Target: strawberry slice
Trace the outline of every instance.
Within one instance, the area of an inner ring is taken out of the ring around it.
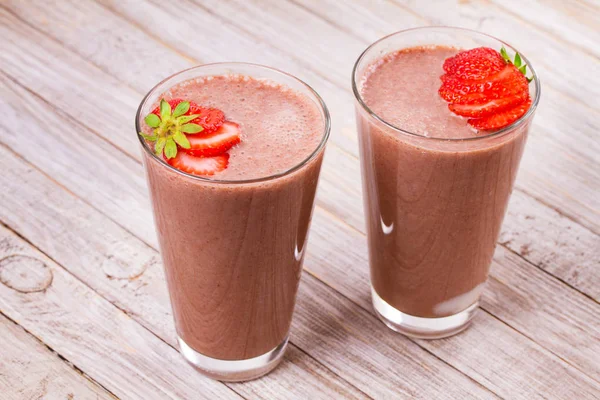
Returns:
[[[451,111],[458,115],[470,118],[481,118],[520,104],[527,100],[529,94],[523,93],[518,95],[495,99],[484,102],[465,104],[449,104],[448,106]]]
[[[468,121],[470,125],[479,130],[495,130],[511,124],[516,121],[524,115],[532,104],[531,98],[530,100],[529,96],[525,102],[516,106],[500,112],[492,114],[486,117],[477,119],[471,119]]]
[[[452,104],[473,104],[482,102],[486,101],[487,97],[485,94],[481,93],[463,94],[455,91],[442,85],[438,92],[443,99],[448,102]]]
[[[454,75],[462,79],[476,79],[474,80],[484,79],[502,70],[506,64],[501,55],[496,50],[485,47],[481,47],[461,52],[456,55],[445,60],[443,67],[446,73],[450,75]]]
[[[192,174],[202,176],[211,176],[227,168],[229,160],[229,154],[223,154],[213,157],[197,157],[183,151],[179,151],[175,157],[167,160],[168,163],[179,170]]]
[[[238,124],[230,121],[225,121],[217,131],[207,135],[203,134],[200,135],[196,134],[187,136],[191,146],[189,149],[183,149],[188,153],[195,156],[201,156],[208,157],[222,154],[241,141],[240,128]]]
[[[190,106],[189,114],[199,114],[199,117],[190,122],[192,122],[201,125],[204,129],[201,134],[208,134],[217,131],[225,121],[224,113],[220,110],[215,108],[207,108],[199,106],[191,101]]]
[[[440,94],[446,99],[448,93],[464,96],[471,94],[480,93],[484,94],[489,98],[499,98],[519,94],[528,90],[528,83],[526,78],[514,65],[509,64],[496,74],[482,80],[466,80],[453,75],[445,75],[441,77],[443,83],[440,89]]]

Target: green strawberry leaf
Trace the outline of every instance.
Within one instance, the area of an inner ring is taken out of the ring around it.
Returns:
[[[189,123],[181,126],[181,131],[185,133],[193,134],[201,132],[204,128],[200,125],[193,123]]]
[[[145,121],[147,125],[153,128],[157,128],[160,125],[161,121],[159,117],[155,114],[151,113],[146,116]]]
[[[160,116],[150,113],[144,119],[145,123],[154,129],[150,135],[139,131],[139,135],[150,142],[154,142],[154,152],[159,157],[165,157],[169,159],[176,157],[179,147],[188,149],[192,147],[186,134],[195,134],[204,130],[203,126],[190,122],[201,116],[199,114],[189,115],[184,115],[190,111],[190,101],[182,101],[172,109],[171,105],[163,98],[159,103]]]
[[[163,99],[161,99],[160,106],[160,110],[161,118],[163,122],[168,119],[171,115],[171,107],[169,103]]]
[[[529,83],[533,80],[533,77],[530,78],[526,76],[527,74],[527,65],[523,63],[523,61],[519,53],[517,51],[515,54],[514,61],[510,58],[505,47],[503,45],[500,51],[500,52],[500,53],[502,57],[507,63],[515,65],[516,68],[524,75],[525,75]]]
[[[515,55],[514,61],[514,65],[518,68],[521,67],[522,61],[519,53],[517,52]]]
[[[190,107],[190,103],[187,101],[183,101],[178,104],[173,112],[173,117],[176,118],[181,116],[188,112]]]
[[[177,146],[173,138],[174,137],[168,137],[166,140],[165,149],[164,147],[165,156],[169,159],[173,158],[176,156],[177,152]]]
[[[139,132],[139,135],[143,137],[145,139],[151,142],[153,142],[157,141],[158,137],[154,135],[149,135],[142,133],[144,132]]]
[[[519,66],[519,71],[525,75],[526,75],[526,71],[527,65],[526,64],[522,65],[520,68]]]
[[[190,149],[191,145],[186,135],[179,131],[177,131],[173,136],[173,140],[181,147],[186,149]]]
[[[199,114],[192,114],[194,115],[182,116],[178,118],[178,122],[182,125],[187,123],[199,117]]]
[[[161,157],[167,141],[166,137],[159,137],[155,145],[155,154],[159,157]]]
[[[504,46],[501,47],[500,53],[502,57],[506,62],[511,63],[513,63],[508,55],[506,50]]]

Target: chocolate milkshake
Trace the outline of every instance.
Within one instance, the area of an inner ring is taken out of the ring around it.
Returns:
[[[522,118],[506,129],[491,131],[481,131],[473,127],[474,121],[451,112],[448,103],[439,94],[444,61],[457,54],[461,48],[435,43],[392,50],[402,32],[382,40],[388,51],[357,63],[355,85],[366,219],[367,223],[373,301],[375,309],[384,322],[393,329],[414,337],[435,338],[451,335],[465,328],[476,310],[479,297],[486,281],[494,250],[525,143],[531,117]],[[419,29],[407,33],[418,39]],[[424,28],[439,29],[446,36],[450,28]]]
[[[283,355],[291,322],[325,143],[329,132],[328,114],[317,94],[295,78],[265,67],[231,63],[201,66],[174,76],[154,89],[142,104],[140,115],[148,113],[159,99],[185,99],[200,105],[221,110],[226,118],[239,126],[241,141],[227,151],[227,168],[206,176],[193,175],[168,165],[179,165],[153,155],[151,144],[143,141],[145,164],[157,231],[182,353],[185,358],[207,375],[222,380],[236,381],[256,378],[275,367]],[[181,148],[182,153],[176,157],[192,157]]]

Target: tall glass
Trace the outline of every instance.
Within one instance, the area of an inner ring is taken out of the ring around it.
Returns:
[[[374,113],[364,101],[361,95],[364,73],[371,64],[390,52],[417,46],[447,46],[467,49],[482,46],[499,49],[504,45],[511,54],[517,50],[495,38],[470,30],[445,27],[427,27],[402,31],[385,37],[369,46],[358,59],[354,67],[352,84],[355,97],[366,220],[367,224],[373,307],[382,321],[392,329],[413,337],[426,338],[442,338],[456,333],[466,328],[477,310],[479,298],[487,279],[490,265],[531,122],[539,100],[540,84],[530,62],[522,57],[535,78],[530,88],[533,104],[527,113],[515,123],[491,134],[462,139],[444,139],[420,135],[395,126]],[[401,91],[402,87],[391,89]]]
[[[257,378],[273,369],[284,356],[294,307],[321,164],[330,129],[328,110],[319,95],[309,86],[292,76],[264,66],[240,63],[221,63],[198,66],[173,75],[154,87],[141,102],[136,117],[136,130],[140,132],[144,117],[152,110],[166,91],[180,82],[199,77],[235,74],[276,83],[292,89],[314,104],[319,111],[320,123],[324,127],[320,143],[305,160],[281,173],[250,180],[227,181],[191,175],[174,168],[155,155],[144,140],[140,140],[156,226],[181,352],[185,359],[206,375],[224,381],[239,381]]]

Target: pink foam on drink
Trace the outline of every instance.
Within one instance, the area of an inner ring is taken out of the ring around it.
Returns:
[[[180,83],[165,93],[164,98],[179,98],[196,102],[200,106],[218,108],[224,112],[226,119],[240,124],[242,132],[242,142],[229,151],[230,157],[228,168],[210,178],[225,180],[243,180],[261,178],[284,172],[301,163],[313,153],[323,138],[324,130],[324,121],[316,104],[305,96],[289,88],[272,82],[239,75],[220,76],[197,78]]]

